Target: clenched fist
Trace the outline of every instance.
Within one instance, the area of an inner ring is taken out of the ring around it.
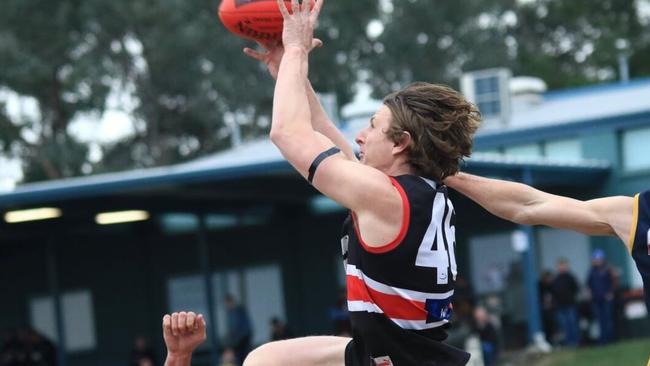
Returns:
[[[168,355],[164,366],[189,366],[191,361],[192,352],[206,339],[206,324],[203,315],[190,312],[175,312],[170,315],[166,314],[163,318],[163,335]]]

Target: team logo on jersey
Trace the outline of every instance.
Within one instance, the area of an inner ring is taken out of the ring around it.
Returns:
[[[375,366],[394,366],[389,356],[381,356],[383,357],[372,358],[372,365]]]
[[[452,313],[451,296],[450,298],[441,300],[435,299],[427,299],[425,303],[425,308],[427,311],[427,318],[426,322],[429,323],[436,322],[444,320],[450,320]]]

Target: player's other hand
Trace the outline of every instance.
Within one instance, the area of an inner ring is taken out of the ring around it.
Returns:
[[[276,80],[284,51],[283,45],[281,41],[267,43],[257,42],[262,51],[258,51],[247,47],[243,49],[243,52],[250,57],[255,59],[265,64],[272,78]],[[311,50],[322,46],[323,42],[319,39],[314,38],[312,41]]]
[[[206,324],[205,320],[201,314],[196,314],[192,312],[175,312],[170,315],[166,314],[163,318],[163,335],[169,356],[183,358],[191,356],[192,352],[206,339]]]

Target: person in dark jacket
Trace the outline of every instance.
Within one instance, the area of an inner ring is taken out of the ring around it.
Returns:
[[[484,365],[489,366],[495,365],[498,357],[499,346],[497,330],[490,320],[489,315],[484,307],[475,307],[474,314],[474,323],[475,329],[478,334],[480,339]]]
[[[157,365],[155,354],[147,339],[143,336],[137,336],[134,341],[134,345],[131,354],[129,366],[140,366],[143,360],[150,360],[152,364]]]
[[[273,317],[270,321],[271,330],[270,341],[277,341],[287,339],[294,337],[291,331],[284,322],[277,317]]]
[[[604,344],[609,343],[613,337],[613,310],[614,288],[614,280],[611,268],[606,264],[604,251],[600,249],[596,249],[592,255],[592,266],[589,273],[587,282],[591,295],[591,306],[593,315],[599,327],[599,343]]]
[[[241,364],[244,360],[251,349],[252,333],[252,328],[250,319],[248,313],[243,305],[238,303],[233,295],[228,294],[225,298],[225,303],[227,311],[227,321],[229,342],[235,352],[237,358],[237,362]]]
[[[539,297],[541,305],[542,319],[543,329],[547,342],[554,343],[555,337],[554,337],[556,328],[554,315],[555,315],[553,295],[552,292],[552,287],[554,276],[550,270],[544,270],[538,283]]]
[[[579,289],[578,283],[575,277],[569,270],[569,266],[566,259],[560,259],[557,263],[557,274],[551,285],[551,290],[555,303],[555,313],[558,324],[564,335],[564,345],[572,347],[578,346],[580,342],[580,336],[578,322],[576,303],[576,299]]]

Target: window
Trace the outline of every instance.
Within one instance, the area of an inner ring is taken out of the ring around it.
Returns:
[[[504,291],[507,285],[506,279],[512,263],[519,263],[521,255],[514,250],[511,240],[511,232],[477,236],[469,239],[471,272],[472,277],[471,282],[477,294],[481,295],[484,294]]]
[[[541,148],[539,144],[527,144],[525,145],[518,145],[505,147],[504,150],[505,155],[517,156],[526,157],[542,157],[542,152]]]
[[[94,317],[91,293],[87,290],[65,293],[60,297],[66,349],[69,352],[76,352],[80,351],[91,350],[96,347],[96,336],[94,324]],[[58,343],[58,338],[54,305],[52,297],[38,297],[30,300],[30,309],[31,325],[38,331],[56,343]]]
[[[545,147],[545,156],[549,158],[568,161],[577,161],[582,159],[582,147],[580,141],[577,139],[567,139],[563,140],[551,141],[546,142]]]
[[[649,126],[644,128],[636,129],[624,131],[622,134],[622,154],[624,171],[636,171],[650,169],[650,144],[648,143],[650,140],[650,130]]]
[[[207,230],[218,230],[236,227],[262,225],[267,221],[267,215],[263,213],[252,213],[239,215],[229,214],[210,214],[205,216],[205,225]],[[196,232],[199,230],[199,216],[191,213],[169,213],[161,215],[160,219],[161,225],[165,233],[170,234],[176,234]]]
[[[591,247],[590,238],[582,234],[571,231],[548,228],[537,228],[538,271],[550,270],[555,273],[557,262],[560,258],[567,258],[571,271],[581,283],[585,283],[587,275],[590,269]]]
[[[481,113],[485,117],[489,117],[498,116],[501,112],[500,94],[499,85],[499,78],[496,74],[491,76],[478,77],[474,80],[474,84],[476,103]]]
[[[272,317],[276,317],[286,320],[283,288],[281,270],[278,265],[265,265],[213,273],[212,278],[212,292],[215,309],[214,310],[217,326],[217,333],[220,339],[227,339],[227,327],[226,310],[224,306],[224,300],[227,294],[231,294],[246,307],[253,329],[253,344],[260,344],[268,341],[270,330],[269,322]],[[173,278],[168,281],[168,297],[169,311],[189,311],[200,312],[207,316],[207,299],[204,278],[200,274]]]

